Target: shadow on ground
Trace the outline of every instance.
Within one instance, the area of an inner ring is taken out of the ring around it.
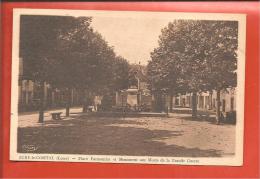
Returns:
[[[221,151],[217,150],[202,150],[198,148],[187,148],[175,145],[167,145],[163,142],[159,142],[157,140],[173,137],[177,137],[183,135],[183,131],[151,130],[145,128],[110,126],[116,124],[134,124],[141,125],[144,123],[125,119],[115,118],[96,118],[86,116],[74,117],[70,120],[54,121],[49,121],[42,126],[36,127],[18,128],[18,153],[45,153],[68,154],[79,154],[112,155],[123,155],[146,156],[161,156],[184,157],[221,157]],[[28,146],[33,146],[34,151],[28,150]]]
[[[199,115],[195,118],[194,118],[191,116],[178,116],[178,118],[182,120],[195,121],[203,122],[207,122],[214,125],[234,125],[234,124],[223,121],[220,121],[220,123],[217,123],[216,118],[217,117],[210,115],[212,116]]]
[[[191,116],[178,116],[179,119],[193,121],[208,122],[210,122],[212,124],[216,124],[216,118],[211,116],[199,116],[199,115],[195,118],[194,118]]]

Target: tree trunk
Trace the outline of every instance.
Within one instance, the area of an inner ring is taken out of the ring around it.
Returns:
[[[174,94],[170,93],[170,105],[169,103],[170,112],[172,112],[173,104],[173,95]]]
[[[69,87],[67,90],[67,97],[66,110],[66,117],[69,117],[70,110],[71,100],[71,90]]]
[[[192,118],[197,118],[197,94],[198,93],[194,92],[192,94]]]
[[[86,109],[85,108],[86,99],[85,94],[85,90],[84,89],[80,89],[80,97],[82,108],[82,112],[85,112]]]
[[[156,112],[162,112],[164,108],[162,99],[162,95],[159,93],[157,94],[156,95],[156,99],[155,97],[156,102],[155,100],[156,106]]]
[[[91,102],[91,98],[90,100],[91,93],[89,91],[83,90],[83,112],[88,112],[89,110],[88,108],[91,104],[92,106]]]
[[[44,92],[45,94],[44,89],[45,91],[44,86],[44,81],[41,81],[40,84],[40,99],[39,114],[39,118],[38,122],[41,123],[43,123],[44,119],[44,109],[45,101],[44,97],[45,99]]]
[[[212,105],[212,96],[213,92],[211,91],[210,90],[209,103],[209,109],[211,110],[213,108]]]
[[[217,96],[216,100],[217,104],[216,109],[216,121],[218,125],[220,122],[221,115],[220,110],[220,104],[221,106],[220,97],[220,89],[217,89]]]

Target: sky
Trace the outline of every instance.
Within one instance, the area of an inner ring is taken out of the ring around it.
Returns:
[[[116,54],[121,56],[128,60],[131,63],[139,63],[139,62],[143,65],[147,64],[148,60],[150,60],[150,52],[152,52],[154,48],[158,47],[159,36],[161,33],[161,29],[167,26],[169,22],[169,20],[150,18],[123,17],[117,16],[119,17],[93,17],[91,26],[103,36],[105,40],[109,43],[109,45],[114,47]]]

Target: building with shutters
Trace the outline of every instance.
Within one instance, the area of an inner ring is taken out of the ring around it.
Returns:
[[[221,91],[220,98],[220,102],[221,106],[220,110],[223,112],[235,111],[236,109],[236,88],[229,88],[225,90],[223,90]],[[206,92],[198,93],[197,96],[197,108],[200,110],[216,110],[217,103],[216,98],[217,98],[217,94],[215,90],[211,91],[213,92]],[[184,107],[191,108],[192,106],[192,94],[190,93],[186,93],[188,94],[182,95],[181,94],[173,98],[174,103],[174,107]]]
[[[19,60],[19,72],[18,93],[18,105],[19,111],[29,111],[38,110],[39,106],[40,98],[40,86],[38,82],[36,81],[28,80],[31,79],[27,77],[24,72],[23,61],[21,57]],[[66,94],[65,90],[54,88],[49,84],[48,83],[44,83],[44,100],[45,108],[49,108],[64,107],[66,103]],[[71,105],[79,105],[81,101],[81,98],[78,91],[76,89],[72,89],[71,94]]]

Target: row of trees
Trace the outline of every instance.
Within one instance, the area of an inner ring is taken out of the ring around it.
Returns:
[[[148,65],[148,73],[150,88],[154,94],[166,94],[171,96],[181,93],[192,93],[192,116],[197,117],[197,92],[217,90],[217,123],[220,119],[220,92],[224,89],[236,86],[237,80],[236,74],[237,64],[238,32],[238,23],[234,21],[222,21],[176,20],[163,29],[159,39],[159,46],[151,54],[151,60]],[[173,109],[171,105],[169,109]]]
[[[125,59],[116,55],[113,49],[103,38],[99,33],[94,31],[91,26],[91,17],[50,16],[31,16],[23,15],[21,18],[20,45],[20,57],[23,58],[24,68],[24,72],[23,79],[28,79],[40,83],[41,88],[39,118],[39,122],[43,122],[44,106],[44,84],[47,83],[56,88],[62,89],[67,91],[67,99],[66,114],[68,117],[69,113],[71,94],[71,89],[77,89],[82,92],[82,99],[87,93],[93,95],[108,94],[112,91],[127,88],[129,65]]]

